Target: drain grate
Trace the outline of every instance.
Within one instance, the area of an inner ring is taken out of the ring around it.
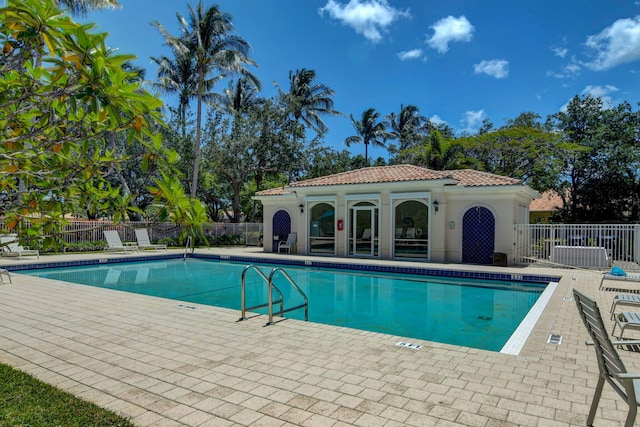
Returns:
[[[550,334],[547,341],[548,344],[561,345],[563,337],[562,335],[554,334]]]
[[[569,296],[565,296],[564,298],[563,296],[563,301],[566,302],[571,302],[573,301],[573,297]]]
[[[487,316],[479,315],[481,316],[477,316],[478,321],[479,320],[483,320],[487,321],[492,320],[493,317],[491,316]]]
[[[416,350],[418,350],[422,348],[422,346],[420,345],[404,342],[399,342],[395,345],[398,346],[409,348]]]

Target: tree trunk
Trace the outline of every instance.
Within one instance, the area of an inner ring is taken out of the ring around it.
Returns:
[[[196,198],[199,170],[200,156],[201,134],[202,101],[203,83],[204,77],[201,72],[199,83],[197,101],[196,135],[196,138],[194,144],[194,160],[192,182],[190,196],[192,200]]]

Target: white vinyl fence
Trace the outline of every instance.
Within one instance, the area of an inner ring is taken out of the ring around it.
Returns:
[[[553,266],[569,266],[594,269],[606,269],[613,265],[619,265],[637,269],[640,259],[640,225],[636,224],[621,225],[609,224],[517,224],[514,229],[514,261],[519,264],[542,263]]]
[[[148,230],[151,241],[157,241],[163,238],[178,238],[181,231],[180,227],[172,223],[164,222],[126,222],[119,225],[109,221],[70,221],[62,230],[61,239],[68,243],[93,242],[105,241],[103,230],[117,230],[122,241],[136,241],[134,228],[144,228]],[[262,223],[210,223],[202,227],[207,238],[222,236],[242,236],[245,246],[260,246],[262,242]],[[6,230],[4,221],[0,220],[0,230]]]

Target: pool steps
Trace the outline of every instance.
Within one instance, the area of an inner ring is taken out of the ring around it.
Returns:
[[[306,295],[285,270],[280,267],[275,267],[268,277],[255,265],[252,264],[245,267],[242,273],[241,286],[241,317],[238,321],[247,320],[246,312],[260,308],[268,307],[269,319],[267,325],[275,324],[273,320],[274,315],[278,316],[292,311],[305,308],[305,321],[308,321],[308,300]],[[268,284],[268,302],[251,307],[246,307],[246,276],[249,271],[254,271]],[[279,271],[302,297],[305,303],[285,309],[284,306],[284,298],[282,293],[279,288],[275,286],[273,278]],[[280,297],[277,301],[273,301],[273,293],[274,289]],[[280,310],[276,312],[273,311],[273,304],[280,304]]]

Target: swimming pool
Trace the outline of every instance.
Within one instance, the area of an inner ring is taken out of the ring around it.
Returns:
[[[496,351],[500,351],[544,291],[545,285],[537,283],[443,278],[428,276],[362,272],[286,266],[286,271],[307,295],[309,302],[309,321],[438,342]],[[27,270],[19,273],[46,278],[178,300],[240,310],[240,290],[241,274],[247,263],[193,259],[166,259],[158,261],[115,263],[97,265]],[[248,272],[246,281],[247,307],[267,302],[267,290],[263,280],[255,273]],[[275,281],[285,297],[285,308],[300,304],[302,299],[287,283]],[[289,318],[304,319],[303,309],[286,314]],[[264,264],[259,266],[267,276],[275,265]]]

